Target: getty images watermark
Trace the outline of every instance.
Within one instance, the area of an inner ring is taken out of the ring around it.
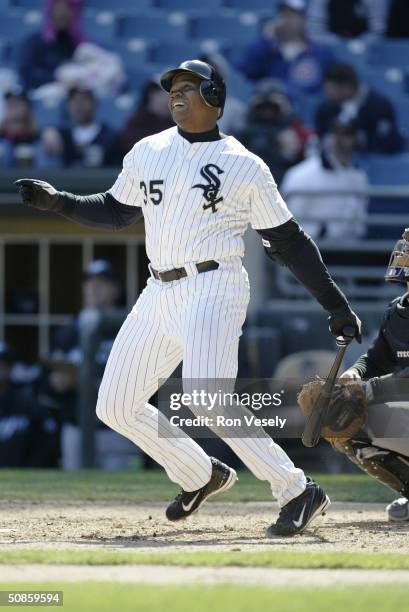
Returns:
[[[179,437],[185,434],[199,438],[220,437],[243,438],[262,436],[262,429],[272,432],[275,437],[298,437],[302,430],[302,419],[296,406],[296,393],[292,393],[289,385],[284,385],[276,381],[261,379],[241,379],[236,381],[230,379],[182,380],[174,378],[163,382],[158,395],[158,408],[167,418],[166,422],[161,420],[158,433],[160,437]],[[294,417],[295,413],[301,425],[294,430]],[[287,426],[291,423],[291,429]]]
[[[173,378],[163,382],[158,394],[158,408],[167,418],[161,419],[158,432],[159,437],[177,438],[188,435],[194,438],[209,438],[213,437],[238,438],[262,437],[267,433],[274,438],[300,438],[306,422],[297,403],[297,396],[304,384],[315,377],[311,375],[302,379],[216,379],[184,380]],[[372,398],[367,396],[368,405],[366,409],[365,421],[360,430],[360,435],[369,439],[380,438],[390,438],[409,439],[409,378],[397,378],[392,380],[387,388],[387,397],[379,393]],[[341,426],[339,438],[346,437]],[[337,403],[333,409],[337,412]],[[336,430],[332,437],[336,437]]]
[[[194,417],[184,417],[178,414],[168,418],[172,426],[203,426],[207,427],[220,426],[235,427],[245,425],[249,427],[253,426],[268,427],[278,427],[283,430],[287,420],[278,416],[264,417],[257,416],[250,412],[241,411],[240,408],[248,408],[255,411],[273,407],[278,407],[282,405],[282,394],[278,392],[272,394],[267,392],[243,393],[221,391],[211,392],[204,389],[195,389],[190,392],[171,393],[169,406],[171,411],[178,411],[185,407],[199,411],[213,411],[212,415],[206,414],[199,414]],[[228,407],[236,409],[239,413],[235,416],[231,416],[226,411]]]

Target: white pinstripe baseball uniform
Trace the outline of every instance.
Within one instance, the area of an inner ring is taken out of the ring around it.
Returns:
[[[291,216],[265,163],[230,136],[207,142],[188,142],[175,127],[144,139],[137,143],[124,159],[123,169],[109,193],[124,205],[142,207],[146,232],[146,250],[153,269],[161,272],[185,266],[188,277],[166,283],[151,277],[121,329],[112,349],[99,392],[97,414],[109,426],[129,438],[164,467],[170,479],[187,491],[197,490],[210,480],[212,462],[199,445],[182,432],[175,438],[175,428],[148,401],[158,388],[160,379],[168,378],[183,358],[183,379],[237,378],[238,345],[249,299],[248,278],[240,260],[244,253],[243,235],[249,222],[256,229],[276,227],[288,221]],[[304,490],[306,481],[303,472],[295,467],[283,450],[260,428],[257,438],[224,438],[227,443],[258,478],[268,481],[280,505],[285,504]],[[220,264],[218,269],[198,274],[194,264],[214,259]],[[162,432],[169,429],[170,437],[158,436],[159,424]]]

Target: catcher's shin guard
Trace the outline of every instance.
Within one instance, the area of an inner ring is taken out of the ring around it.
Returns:
[[[351,440],[345,441],[340,441],[333,444],[334,448],[340,452],[344,453],[351,461],[372,477],[380,481],[381,483],[407,497],[409,496],[409,459],[393,451],[385,449],[372,445],[369,441]]]

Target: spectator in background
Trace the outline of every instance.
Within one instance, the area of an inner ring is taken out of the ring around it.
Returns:
[[[6,344],[0,342],[0,467],[56,467],[58,456],[58,427],[57,420],[44,408],[38,403],[35,393],[31,385],[15,384],[12,379],[12,372],[15,361],[14,354]]]
[[[0,126],[0,165],[8,167],[24,167],[33,165],[35,161],[37,146],[39,138],[39,133],[35,119],[32,111],[30,102],[22,91],[17,89],[14,91],[7,92],[4,97],[4,109],[3,116]]]
[[[143,138],[174,126],[174,123],[170,115],[168,105],[168,96],[156,82],[152,81],[148,81],[143,88],[141,94],[136,110],[131,114],[119,136],[119,140],[123,156],[134,146],[134,144]]]
[[[80,318],[92,311],[103,313],[111,313],[117,309],[121,293],[120,283],[110,263],[105,260],[94,260],[85,271],[83,279],[83,309],[70,325],[60,328],[53,338],[51,356],[47,363],[49,371],[45,379],[44,394],[60,411],[62,424],[61,437],[62,467],[67,470],[75,470],[81,466],[81,436],[77,421],[78,381],[78,369],[81,365],[83,357],[80,342]],[[104,469],[122,469],[127,467],[129,456],[134,453],[134,445],[129,441],[98,421],[96,436],[96,465]],[[90,381],[97,392],[116,332],[108,329],[101,337],[95,352],[95,379]]]
[[[326,141],[320,156],[313,156],[290,169],[283,179],[280,190],[294,216],[302,222],[304,228],[314,239],[327,238],[347,240],[361,237],[366,233],[365,221],[367,206],[367,178],[365,172],[354,165],[354,158],[357,142],[357,124],[345,114],[341,114],[332,124],[330,136]],[[349,194],[336,192],[349,191]]]
[[[308,23],[311,34],[316,36],[323,33],[330,32],[340,37],[349,39],[358,37],[364,34],[368,34],[381,35],[385,28],[385,17],[387,6],[389,0],[310,0],[308,7]]]
[[[44,20],[42,31],[30,35],[22,44],[19,56],[19,72],[21,80],[25,89],[33,89],[54,81],[54,71],[62,64],[71,58],[77,46],[84,40],[81,29],[81,17],[83,5],[83,0],[46,0]]]
[[[304,0],[287,0],[280,3],[278,15],[276,19],[266,24],[264,28],[263,36],[249,47],[237,67],[248,79],[255,81],[268,77],[277,78],[286,82],[290,96],[295,96],[299,93],[313,93],[319,91],[321,85],[324,72],[333,61],[332,53],[326,46],[312,42],[308,37],[306,30],[306,4]]]
[[[267,79],[258,84],[256,91],[248,110],[245,128],[236,136],[242,143],[254,153],[263,158],[269,167],[277,183],[281,181],[283,175],[287,169],[303,159],[306,145],[311,133],[297,118],[294,114],[284,86],[279,80]]]
[[[347,64],[339,63],[330,67],[325,75],[324,88],[326,99],[318,106],[315,119],[316,130],[321,139],[329,132],[335,118],[344,110],[355,116],[358,132],[358,145],[361,152],[391,154],[403,150],[404,142],[397,125],[395,111],[390,101],[383,95],[371,89],[365,84],[360,81],[353,67]]]
[[[409,38],[409,4],[408,0],[391,0],[390,7],[388,12],[386,32],[386,36],[390,38]]]
[[[69,122],[68,127],[54,128],[44,128],[42,139],[45,156],[44,165],[84,166],[90,168],[95,168],[119,164],[120,156],[116,133],[106,124],[98,120],[96,116],[97,104],[94,93],[88,89],[81,89],[77,87],[70,90],[67,103]]]

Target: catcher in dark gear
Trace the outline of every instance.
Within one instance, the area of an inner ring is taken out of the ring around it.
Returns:
[[[409,521],[409,305],[409,229],[406,229],[393,250],[385,276],[386,281],[404,284],[406,291],[388,305],[377,336],[367,352],[358,359],[353,366],[343,373],[333,391],[327,420],[322,430],[322,436],[330,442],[335,449],[347,455],[350,460],[371,476],[396,491],[402,496],[388,505],[387,510],[389,521]],[[305,385],[298,397],[300,407],[306,416],[310,413],[324,381],[316,380]]]

